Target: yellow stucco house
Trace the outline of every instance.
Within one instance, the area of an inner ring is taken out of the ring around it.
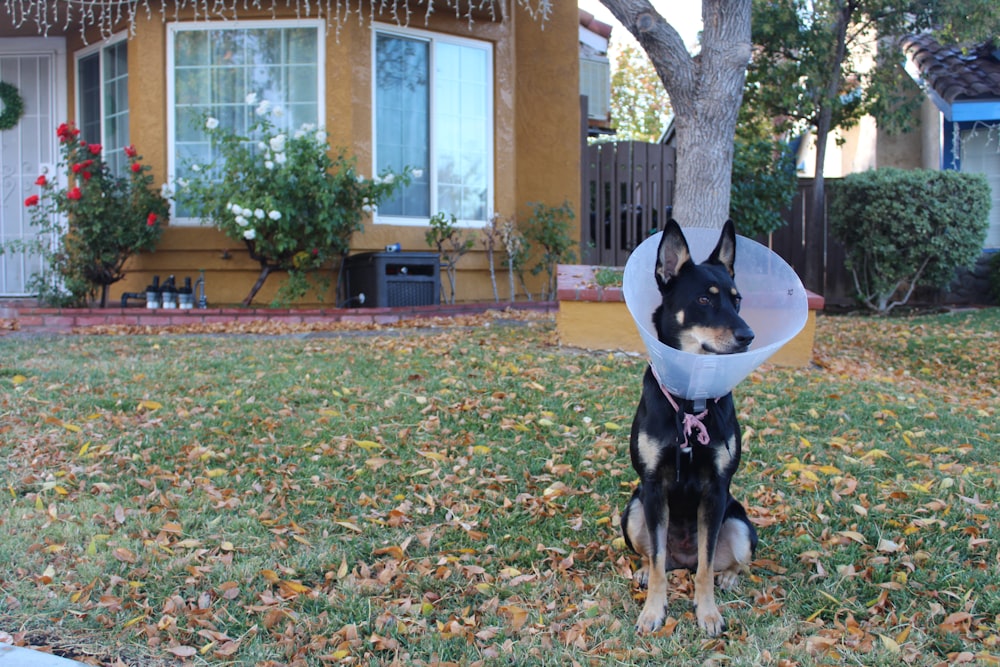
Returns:
[[[422,182],[407,193],[408,205],[371,217],[352,241],[352,253],[377,250],[398,242],[403,250],[429,252],[424,238],[429,217],[444,208],[454,187],[472,194],[476,204],[460,223],[475,233],[492,213],[525,217],[529,201],[557,206],[567,201],[579,212],[581,139],[579,93],[578,12],[575,3],[552,3],[549,15],[539,18],[526,3],[502,0],[487,3],[437,0],[432,14],[425,3],[389,2],[278,2],[246,3],[228,0],[219,3],[139,1],[134,17],[123,14],[129,4],[91,0],[76,2],[11,0],[0,5],[0,79],[18,87],[26,111],[15,127],[2,131],[0,239],[10,240],[33,234],[23,204],[41,170],[59,159],[55,130],[62,121],[73,120],[88,140],[101,143],[109,156],[134,143],[159,181],[175,175],[187,156],[197,155],[206,140],[186,128],[185,117],[240,102],[252,92],[286,107],[298,120],[325,126],[333,148],[347,148],[363,173],[375,173],[394,156],[424,171]],[[187,277],[205,270],[208,298],[215,304],[239,302],[260,271],[240,243],[175,211],[156,252],[132,261],[127,278],[111,287],[111,300],[125,292],[142,291],[153,275]],[[478,249],[461,260],[458,300],[492,299],[485,255]],[[0,297],[24,296],[26,280],[35,269],[30,256],[0,256]],[[402,72],[393,55],[402,46],[408,51],[405,94],[396,96],[379,73]],[[255,302],[267,303],[280,283],[272,278]],[[458,175],[434,168],[447,162],[465,165]]]

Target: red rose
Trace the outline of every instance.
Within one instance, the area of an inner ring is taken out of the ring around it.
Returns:
[[[83,170],[83,166],[81,163],[77,163],[72,165],[71,169],[74,174],[78,174]]]
[[[314,257],[319,255],[319,251],[318,248],[314,248],[313,250],[312,248],[312,254]]]
[[[100,144],[88,144],[88,148],[92,155],[97,155],[101,153],[102,147]]]
[[[146,226],[151,227],[156,224],[157,215],[155,213],[151,213],[146,216]]]
[[[92,159],[87,159],[81,163],[82,167],[86,169],[90,167],[94,162]]]
[[[80,132],[67,123],[61,123],[57,129],[57,135],[63,144]]]
[[[41,175],[36,179],[35,184],[41,186],[45,186],[47,183],[47,179],[45,175],[43,175],[45,174]]]
[[[124,151],[127,157],[132,158],[137,156],[137,151],[134,145],[130,145],[126,147],[125,146]]]
[[[39,195],[31,195],[25,199],[24,203],[26,207],[36,206],[39,202]]]
[[[71,200],[80,200],[82,197],[82,193],[79,187],[73,187],[67,194],[67,198]]]
[[[89,181],[92,176],[92,173],[88,171],[84,171],[82,175],[83,180],[85,181]]]
[[[133,173],[138,173],[142,170],[142,166],[139,162],[135,162],[131,164],[131,169]]]

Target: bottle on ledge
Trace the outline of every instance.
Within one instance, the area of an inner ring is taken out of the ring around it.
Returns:
[[[146,287],[146,309],[156,309],[161,307],[161,295],[158,275],[154,275],[151,284]]]
[[[190,277],[185,277],[183,286],[178,291],[178,300],[179,308],[187,310],[193,309],[194,305],[194,294]]]
[[[165,309],[177,309],[177,292],[175,284],[175,279],[172,274],[164,283],[161,290],[162,298],[162,307]]]

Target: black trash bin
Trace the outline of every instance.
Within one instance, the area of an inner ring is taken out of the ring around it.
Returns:
[[[348,256],[345,268],[346,290],[350,307],[394,307],[436,305],[440,299],[440,261],[437,252],[372,252]],[[364,294],[363,304],[359,303],[361,294]]]

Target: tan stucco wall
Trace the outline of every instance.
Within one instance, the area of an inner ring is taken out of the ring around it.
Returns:
[[[494,47],[494,204],[498,214],[526,219],[529,201],[557,206],[568,200],[578,213],[580,198],[580,115],[578,97],[577,7],[572,3],[558,3],[544,27],[511,2],[512,14],[502,22],[475,21],[470,35],[468,22],[439,11],[429,23],[412,26],[492,41]],[[256,278],[258,269],[241,244],[210,228],[172,226],[166,230],[157,252],[133,260],[127,279],[111,287],[112,300],[125,291],[141,291],[153,275],[194,276],[204,268],[211,302],[218,304],[240,302]],[[371,33],[368,17],[360,24],[354,16],[337,29],[326,32],[326,123],[332,146],[350,149],[364,173],[370,173],[372,152]],[[166,26],[155,11],[152,20],[139,19],[129,46],[129,85],[131,138],[159,183],[167,174]],[[370,223],[353,240],[354,251],[382,250],[389,243],[400,243],[404,250],[428,251],[424,227],[405,227]],[[492,300],[487,261],[478,241],[478,229],[465,232],[477,238],[477,250],[461,259],[457,295],[459,301]],[[259,295],[256,302],[268,303],[280,283],[274,275]],[[69,72],[73,71],[72,52],[82,47],[82,41],[69,36]],[[507,299],[506,274],[498,276],[501,300]],[[529,276],[529,287],[537,293],[541,280]],[[72,99],[73,84],[70,80],[70,109],[76,108]],[[323,295],[328,304],[333,295]]]
[[[909,121],[913,129],[907,132],[891,134],[883,130],[879,130],[877,147],[878,153],[878,167],[895,167],[909,169],[927,166],[928,160],[934,164],[933,168],[939,168],[940,160],[940,150],[933,154],[925,155],[923,135],[928,129],[937,130],[937,123],[932,121],[929,128],[925,123],[922,110],[916,110]],[[924,96],[915,85],[907,85],[906,95],[912,99],[916,95]],[[924,104],[936,109],[931,101],[925,99]]]

